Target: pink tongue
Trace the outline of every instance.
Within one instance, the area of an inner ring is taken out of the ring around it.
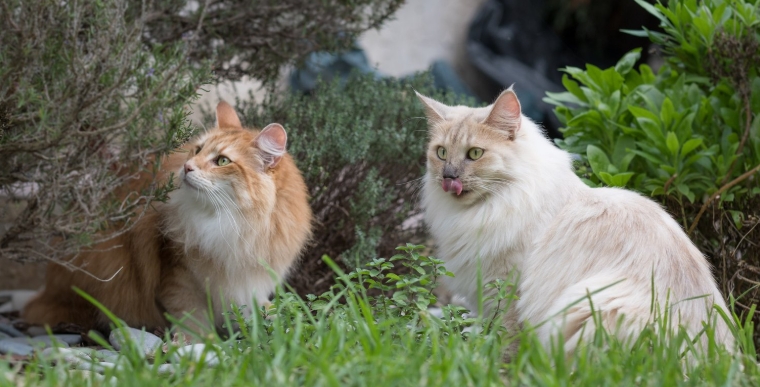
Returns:
[[[461,181],[457,178],[453,179],[449,178],[445,178],[442,183],[442,187],[444,191],[445,192],[449,192],[450,190],[454,191],[458,195],[460,195],[463,189],[463,187]]]

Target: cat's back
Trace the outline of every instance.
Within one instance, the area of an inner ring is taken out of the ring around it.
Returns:
[[[631,191],[615,188],[587,188],[575,196],[557,215],[552,223],[535,243],[535,250],[526,266],[527,274],[523,283],[526,298],[544,298],[563,299],[568,287],[577,285],[581,293],[587,291],[580,287],[602,288],[615,282],[614,291],[639,295],[640,307],[645,310],[650,307],[652,283],[660,295],[670,294],[672,301],[714,293],[716,302],[722,302],[706,260],[671,216],[655,202]]]
[[[707,268],[706,260],[690,241],[679,224],[657,203],[635,192],[618,188],[588,188],[579,192],[556,216],[537,246],[557,246],[572,254],[580,256],[595,252],[600,256],[585,258],[599,262],[612,268],[619,266],[624,270],[627,265],[636,265],[657,266],[665,261],[669,264],[680,261],[687,261],[691,264]],[[600,257],[616,257],[606,261]]]

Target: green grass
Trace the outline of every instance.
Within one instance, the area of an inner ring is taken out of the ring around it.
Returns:
[[[760,385],[760,375],[751,338],[752,330],[751,318],[736,326],[736,334],[745,354],[733,355],[714,345],[705,353],[691,353],[694,362],[685,361],[683,351],[689,338],[681,333],[670,338],[647,328],[636,341],[623,343],[600,332],[592,343],[567,357],[559,344],[547,352],[530,331],[522,332],[518,353],[510,364],[502,362],[502,352],[508,343],[505,332],[489,319],[462,318],[462,308],[446,306],[443,319],[427,313],[427,304],[435,300],[430,291],[439,276],[447,274],[438,261],[420,254],[417,247],[409,246],[403,255],[387,260],[375,260],[369,267],[341,275],[341,282],[328,294],[303,300],[289,292],[280,292],[274,300],[274,309],[257,313],[245,322],[237,309],[228,315],[244,327],[230,338],[210,337],[206,340],[223,360],[216,368],[184,360],[175,376],[159,376],[155,365],[146,362],[134,352],[125,351],[123,369],[106,371],[105,380],[114,376],[118,386],[482,386],[510,384],[545,386],[588,385],[595,386]],[[0,359],[0,386],[71,386],[106,385],[99,377],[69,372],[66,365],[51,365],[34,359],[21,370],[19,365]],[[392,297],[367,295],[366,287],[400,290]],[[390,263],[410,266],[411,274],[396,276],[388,272]],[[505,300],[511,299],[503,282],[494,285]],[[481,328],[481,333],[461,333],[466,325]],[[168,354],[158,354],[157,364],[176,350],[171,347]]]

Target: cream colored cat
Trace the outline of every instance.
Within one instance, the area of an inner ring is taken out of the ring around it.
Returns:
[[[652,322],[652,283],[658,306],[664,311],[667,299],[670,316],[694,335],[702,330],[702,321],[717,315],[711,311],[713,304],[727,310],[706,260],[673,219],[656,203],[630,191],[614,188],[589,188],[574,174],[569,154],[555,147],[535,123],[521,114],[520,103],[511,89],[502,93],[493,105],[481,108],[445,105],[418,94],[425,106],[429,122],[429,142],[422,198],[426,221],[438,247],[437,254],[455,275],[447,285],[472,303],[476,303],[478,267],[480,263],[483,283],[506,278],[516,269],[519,273],[517,306],[507,315],[507,329],[516,329],[515,320],[536,328],[540,340],[548,347],[552,336],[562,332],[567,352],[573,350],[580,339],[593,337],[594,321],[586,295],[592,292],[593,307],[605,329],[624,337],[637,334],[645,323]],[[731,345],[733,339],[724,322],[717,317],[716,340]],[[616,324],[624,316],[622,326]]]

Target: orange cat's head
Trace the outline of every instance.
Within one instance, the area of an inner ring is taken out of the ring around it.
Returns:
[[[461,204],[469,204],[498,192],[500,187],[506,185],[519,174],[519,156],[520,148],[516,143],[521,135],[521,111],[520,104],[514,92],[510,89],[501,94],[494,104],[481,108],[471,108],[463,106],[447,106],[433,99],[417,94],[425,106],[429,125],[429,141],[427,153],[427,183],[436,185],[446,197]]]
[[[217,126],[196,139],[187,146],[188,158],[179,172],[180,190],[186,192],[175,199],[197,202],[198,206],[210,211],[230,210],[255,208],[259,211],[270,212],[274,205],[276,197],[276,184],[273,173],[285,154],[287,135],[283,127],[275,123],[269,125],[260,131],[244,129],[237,115],[231,106],[225,102],[220,102],[217,108]]]

